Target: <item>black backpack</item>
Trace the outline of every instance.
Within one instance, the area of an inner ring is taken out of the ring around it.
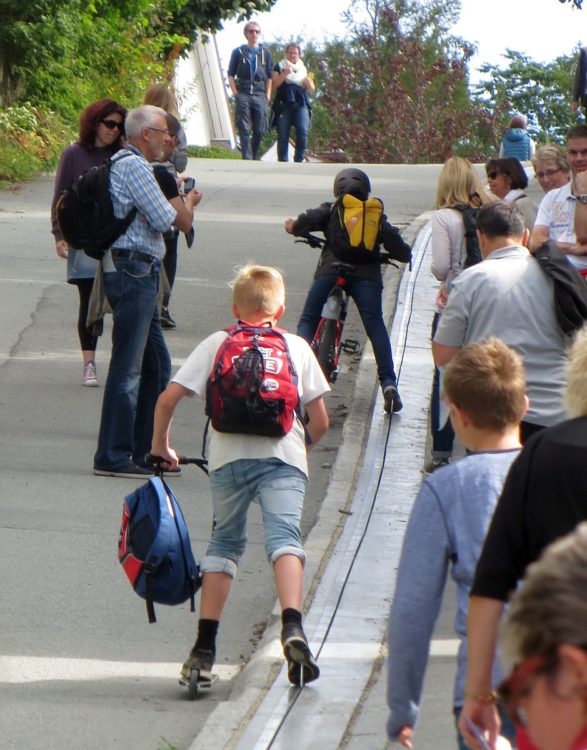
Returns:
[[[463,218],[465,230],[466,254],[464,268],[468,268],[482,261],[482,257],[476,232],[477,224],[477,217],[479,208],[464,204],[457,204],[450,207],[460,212]]]
[[[533,253],[545,273],[554,281],[554,299],[557,321],[562,331],[566,334],[571,334],[580,329],[587,319],[587,283],[585,279],[570,262],[554,241],[549,240],[537,248]]]
[[[100,165],[92,168],[86,172],[69,188],[63,191],[56,205],[56,216],[63,237],[72,248],[84,250],[88,256],[98,260],[102,259],[105,253],[126,230],[134,219],[137,211],[136,206],[122,219],[117,218],[114,213],[109,187],[112,158]],[[121,154],[116,160],[133,155],[128,151]]]

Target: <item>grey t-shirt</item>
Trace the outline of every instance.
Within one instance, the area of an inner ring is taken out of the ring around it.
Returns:
[[[566,378],[566,339],[556,320],[552,283],[525,247],[515,246],[495,250],[481,263],[464,271],[454,282],[447,305],[442,315],[434,340],[443,345],[457,347],[496,336],[517,351],[524,359],[528,395],[531,405],[524,420],[539,425],[550,426],[568,418],[561,402]]]

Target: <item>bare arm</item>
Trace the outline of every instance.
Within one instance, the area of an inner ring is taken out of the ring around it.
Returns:
[[[312,442],[309,448],[313,448],[326,433],[329,427],[329,419],[324,399],[321,395],[304,406],[308,416],[308,421],[306,428]]]
[[[468,617],[468,641],[467,674],[464,705],[458,725],[468,745],[476,750],[483,750],[467,729],[466,719],[470,720],[487,733],[490,745],[493,749],[501,726],[495,703],[492,699],[492,666],[495,659],[498,627],[504,608],[504,601],[477,596],[470,597]]]
[[[535,225],[532,231],[529,242],[528,249],[532,252],[538,248],[542,244],[550,239],[550,234],[549,227],[542,225]]]
[[[432,353],[435,364],[438,368],[446,366],[455,355],[459,351],[461,347],[448,346],[434,341],[432,343]]]
[[[181,196],[177,196],[169,201],[172,206],[176,211],[176,217],[174,221],[174,225],[183,232],[188,232],[192,226],[194,209],[202,199],[203,194],[199,191],[195,189],[188,193],[185,199],[185,203]]]
[[[587,245],[587,204],[583,204],[577,199],[575,208],[574,225],[576,238],[579,245]],[[587,172],[580,172],[575,176],[574,180],[576,195],[583,195],[587,194]]]
[[[177,383],[172,382],[160,395],[157,401],[154,417],[154,426],[151,447],[151,453],[164,459],[171,469],[175,469],[178,465],[176,452],[169,445],[169,437],[173,414],[176,407],[180,400],[185,396],[190,395],[190,391]]]

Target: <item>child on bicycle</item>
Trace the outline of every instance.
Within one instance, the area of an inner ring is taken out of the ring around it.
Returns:
[[[402,238],[397,228],[391,225],[383,214],[374,251],[366,262],[358,253],[357,260],[352,263],[354,268],[347,281],[346,288],[358,308],[365,330],[371,342],[376,360],[379,380],[384,398],[384,408],[387,413],[400,411],[403,405],[398,391],[396,374],[394,370],[391,346],[382,311],[382,280],[379,247],[383,246],[391,258],[404,262],[411,261],[411,248]],[[354,168],[345,168],[335,177],[333,189],[336,202],[324,202],[317,208],[308,210],[294,219],[290,218],[285,221],[285,231],[301,238],[312,232],[321,231],[326,239],[315,273],[297,329],[298,335],[311,342],[319,322],[323,306],[338,276],[333,264],[338,260],[333,247],[331,216],[347,193],[364,202],[368,199],[371,189],[369,177],[361,170]]]
[[[247,512],[252,501],[258,501],[263,513],[266,552],[273,569],[282,615],[281,641],[288,664],[288,679],[296,686],[317,679],[319,671],[302,627],[303,569],[306,557],[302,547],[300,523],[308,472],[306,441],[313,447],[328,430],[328,417],[323,397],[329,387],[316,359],[307,343],[298,336],[278,330],[275,336],[285,337],[287,351],[295,367],[300,405],[307,415],[306,432],[299,418],[294,418],[291,428],[281,437],[214,430],[213,412],[208,464],[213,504],[214,525],[208,548],[200,566],[203,575],[197,639],[182,669],[181,680],[187,683],[191,670],[197,670],[201,684],[211,683],[219,622],[246,543]],[[152,454],[164,458],[166,468],[177,468],[177,455],[169,444],[169,434],[173,413],[179,401],[186,396],[206,397],[209,377],[229,335],[230,330],[215,332],[200,343],[180,368],[168,387],[159,397],[155,412]],[[268,331],[267,341],[285,309],[285,286],[280,272],[270,267],[249,265],[240,270],[233,282],[232,312],[240,325]],[[276,372],[276,359],[272,349],[263,352],[269,374]]]

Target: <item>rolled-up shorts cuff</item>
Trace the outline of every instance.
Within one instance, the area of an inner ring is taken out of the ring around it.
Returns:
[[[234,579],[236,576],[238,568],[237,564],[232,559],[217,556],[207,555],[202,558],[200,564],[200,569],[201,573],[225,573]]]
[[[306,554],[302,548],[289,545],[275,550],[272,554],[269,561],[273,564],[281,557],[287,555],[292,555],[298,557],[301,561],[303,566],[305,566],[307,558]]]

